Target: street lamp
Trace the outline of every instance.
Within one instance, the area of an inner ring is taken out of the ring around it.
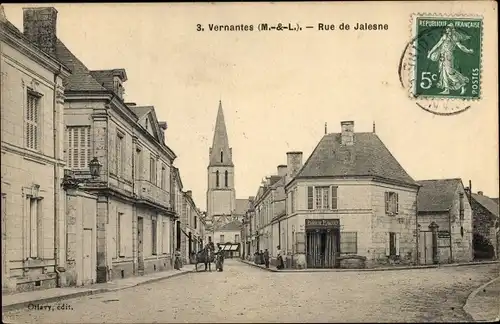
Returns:
[[[74,173],[71,169],[64,169],[64,176],[62,182],[64,189],[74,189],[78,188],[80,184],[85,183],[98,179],[101,171],[102,165],[95,156],[89,163],[89,167],[91,178],[75,178]]]

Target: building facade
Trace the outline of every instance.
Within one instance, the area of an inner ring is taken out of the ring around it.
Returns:
[[[470,203],[461,179],[440,179],[438,180],[426,180],[418,181],[420,187],[418,195],[418,202],[417,206],[418,214],[418,246],[419,264],[435,264],[472,261],[473,257],[472,238],[472,215]]]
[[[183,243],[180,244],[184,247],[181,255],[192,263],[195,263],[195,254],[203,248],[202,225],[202,212],[197,208],[192,196],[192,191],[188,191],[184,192],[183,199],[182,215],[180,220],[183,233],[182,238]]]
[[[416,243],[416,216],[418,184],[408,175],[375,133],[354,133],[354,121],[341,122],[341,133],[325,134],[304,165],[302,165],[302,152],[287,152],[287,175],[289,179],[285,187],[287,197],[286,202],[287,215],[283,225],[286,230],[286,239],[283,245],[284,252],[290,255],[293,267],[302,268],[324,268],[360,266],[374,267],[382,264],[395,263],[411,264],[417,262]]]
[[[486,195],[484,195],[482,191],[478,191],[478,193],[469,193],[473,212],[473,239],[474,259],[498,259],[498,253],[499,245],[498,241],[499,227],[499,208],[497,203]]]
[[[64,108],[64,93],[63,79],[70,75],[70,71],[62,62],[38,47],[33,46],[29,31],[23,34],[7,20],[1,6],[0,8],[1,88],[1,156],[2,181],[1,185],[2,229],[2,291],[22,291],[54,287],[61,285],[61,279],[57,272],[57,267],[64,267],[65,259],[65,238],[64,234],[65,204],[65,194],[61,184],[64,173],[64,156],[63,152],[64,134],[63,112]]]

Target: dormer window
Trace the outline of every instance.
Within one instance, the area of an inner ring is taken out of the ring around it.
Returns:
[[[124,95],[124,90],[122,82],[120,78],[116,76],[115,76],[113,80],[113,89],[116,95],[118,95],[122,100]]]

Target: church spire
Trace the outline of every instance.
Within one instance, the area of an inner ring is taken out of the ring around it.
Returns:
[[[227,133],[221,101],[219,101],[219,105],[218,110],[214,132],[212,147],[210,149],[210,166],[221,165],[232,166],[232,151],[229,145],[228,137]]]

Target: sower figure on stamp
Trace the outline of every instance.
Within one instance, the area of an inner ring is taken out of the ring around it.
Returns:
[[[473,49],[469,49],[459,42],[469,39],[471,37],[459,32],[455,29],[453,24],[448,24],[443,35],[438,42],[428,53],[427,58],[435,62],[438,62],[439,76],[437,87],[444,90],[439,94],[449,94],[451,90],[457,90],[461,89],[461,95],[465,94],[467,82],[468,84],[470,79],[456,70],[454,65],[455,61],[454,52],[455,48],[457,47],[464,52],[469,54],[473,53]]]

